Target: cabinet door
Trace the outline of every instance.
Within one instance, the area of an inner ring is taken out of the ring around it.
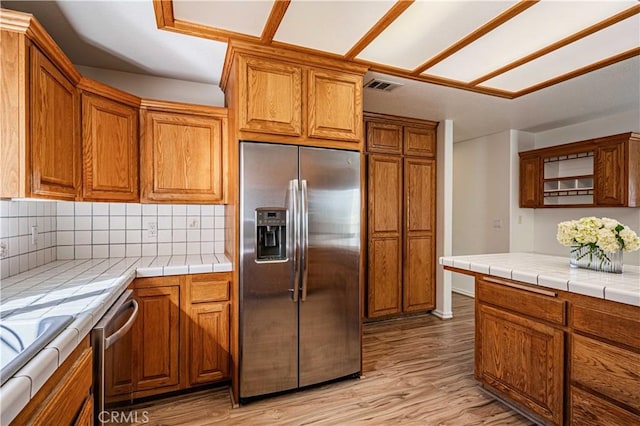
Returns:
[[[82,133],[83,155],[83,200],[111,201],[134,201],[138,199],[138,109],[100,96],[82,93]]]
[[[407,235],[405,238],[404,265],[403,298],[403,311],[407,312],[431,310],[435,308],[435,261],[434,240],[431,235],[421,236],[413,236]]]
[[[538,207],[542,204],[541,200],[540,175],[541,169],[540,158],[537,156],[533,157],[520,157],[519,178],[519,204],[521,208],[534,208]]]
[[[78,198],[81,183],[80,178],[79,107],[78,95],[75,87],[37,48],[31,47],[31,99],[30,106],[31,128],[31,190],[33,195],[70,200]]]
[[[308,137],[350,141],[360,143],[362,139],[363,113],[362,108],[362,77],[355,75],[337,72],[309,70],[308,107]]]
[[[226,132],[226,119],[213,117],[148,110],[143,110],[141,114],[141,125],[143,129],[141,140],[141,202],[156,202],[160,201],[194,203],[223,203],[224,156]]]
[[[390,236],[400,237],[402,220],[402,196],[403,192],[402,159],[399,157],[379,155],[370,155],[368,165],[368,199],[369,237]]]
[[[205,303],[203,304],[192,304],[190,312],[190,361],[189,365],[190,373],[190,381],[192,385],[206,383],[224,378],[229,376],[229,303]]]
[[[369,217],[368,248],[368,301],[367,314],[370,318],[399,313],[402,309],[402,273],[401,269],[402,259],[402,161],[400,157],[377,155],[369,155],[368,186]]]
[[[396,154],[402,154],[402,126],[398,124],[372,121],[368,121],[366,124],[366,130],[367,150],[370,152]]]
[[[624,206],[626,203],[627,187],[625,155],[625,141],[618,141],[599,146],[596,150],[595,154],[594,201],[596,205],[603,206]]]
[[[430,160],[411,158],[404,158],[404,195],[405,199],[404,210],[405,217],[404,236],[404,248],[403,269],[404,273],[403,292],[403,311],[415,311],[433,309],[435,305],[435,265],[434,261],[435,251],[433,234],[435,226],[436,179],[435,160]]]
[[[404,126],[404,153],[407,155],[427,157],[434,157],[436,153],[436,130],[432,127],[410,126]]]
[[[429,160],[410,158],[406,158],[404,161],[405,228],[408,233],[421,232],[434,232],[435,222],[435,216],[436,189],[435,185],[436,175],[436,165],[435,160]]]
[[[240,106],[238,117],[240,130],[245,130],[278,134],[296,136],[302,136],[302,68],[291,64],[274,62],[262,59],[247,57],[241,57],[239,63],[240,74],[239,79]]]
[[[549,421],[555,424],[562,424],[563,415],[564,363],[564,335],[563,331],[541,323],[489,307],[483,304],[478,304],[479,310],[476,338],[476,374],[481,381]]]
[[[368,265],[368,298],[367,317],[372,318],[400,313],[402,309],[402,278],[401,269],[402,249],[400,237],[371,238],[368,245],[369,260]]]
[[[179,381],[179,285],[135,289],[136,297],[139,303],[139,316],[136,324],[135,337],[137,346],[135,367],[134,371],[136,390],[144,390],[153,389],[165,386],[178,385]]]

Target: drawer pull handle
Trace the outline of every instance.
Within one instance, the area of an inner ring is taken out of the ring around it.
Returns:
[[[534,288],[494,278],[488,277],[483,277],[484,281],[502,285],[534,293],[546,296],[552,297],[556,297],[558,296],[557,292],[546,290]]]

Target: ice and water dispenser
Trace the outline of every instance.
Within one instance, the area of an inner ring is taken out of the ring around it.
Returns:
[[[256,208],[256,243],[257,249],[256,258],[256,262],[270,262],[287,261],[287,232],[286,228],[287,220],[287,209],[274,207]]]

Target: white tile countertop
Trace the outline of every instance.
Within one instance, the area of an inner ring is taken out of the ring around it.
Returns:
[[[74,315],[74,320],[53,341],[37,354],[20,370],[0,388],[0,425],[8,425],[88,333],[133,280],[137,277],[147,277],[231,271],[231,262],[222,254],[192,255],[70,260],[55,261],[29,271],[2,280],[0,292],[0,319],[5,320],[14,320],[40,318],[58,315]]]
[[[536,285],[633,305],[640,306],[640,267],[625,265],[622,274],[609,273],[570,267],[568,257],[554,256],[530,253],[501,253],[495,254],[450,256],[441,257],[439,263],[445,266],[514,280]]]

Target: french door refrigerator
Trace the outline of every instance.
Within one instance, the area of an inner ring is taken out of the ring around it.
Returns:
[[[358,152],[243,141],[240,145],[240,245],[240,401],[359,374],[361,361],[359,266],[360,262],[360,156]]]

